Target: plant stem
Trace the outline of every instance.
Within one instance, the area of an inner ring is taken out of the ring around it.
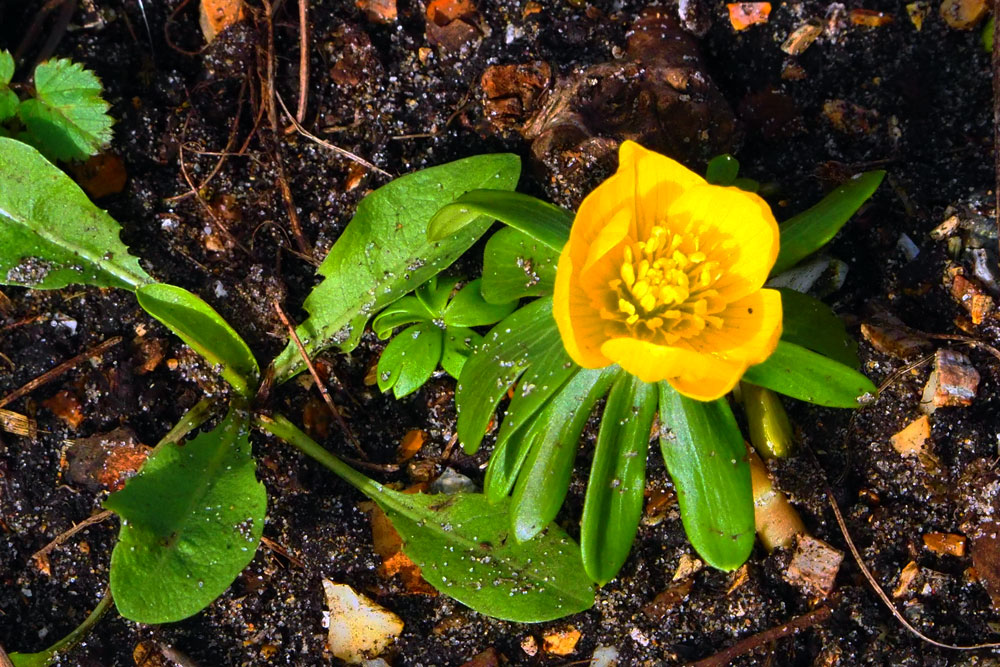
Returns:
[[[62,639],[43,651],[30,654],[24,654],[14,653],[9,656],[15,667],[41,665],[47,665],[54,659],[57,654],[69,650],[84,638],[112,605],[112,595],[108,589],[99,603],[83,622]]]
[[[216,404],[216,400],[212,398],[203,398],[182,416],[178,421],[163,437],[154,448],[154,452],[171,443],[178,443],[192,431],[199,427],[210,418]]]

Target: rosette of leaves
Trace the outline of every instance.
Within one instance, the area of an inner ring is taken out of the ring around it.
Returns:
[[[496,324],[464,365],[456,388],[457,434],[467,452],[477,451],[502,397],[513,388],[513,396],[506,408],[486,473],[484,492],[490,500],[509,502],[510,531],[517,541],[527,541],[542,533],[559,511],[567,492],[581,434],[595,407],[606,398],[598,429],[583,509],[581,544],[584,569],[592,580],[602,585],[616,576],[630,551],[641,518],[648,446],[656,439],[676,490],[684,528],[691,543],[706,563],[723,570],[737,569],[748,557],[754,541],[754,510],[744,438],[726,398],[704,402],[682,396],[665,382],[646,384],[614,365],[596,370],[580,368],[566,355],[552,313],[552,292],[559,253],[568,238],[573,214],[523,194],[473,190],[439,211],[429,225],[430,240],[460,230],[472,216],[488,214],[508,224],[486,245],[482,294],[487,301],[501,302],[528,296],[538,296]],[[856,345],[828,305],[806,294],[781,289],[784,315],[783,334],[775,352],[764,362],[747,369],[742,381],[824,407],[857,408],[873,398],[877,388],[857,370]],[[885,172],[873,171],[856,176],[809,209],[780,225],[780,252],[771,276],[791,268],[826,244],[877,188]],[[738,163],[729,156],[715,162],[708,175],[710,182],[753,189],[757,184],[747,180],[737,181]]]
[[[462,279],[434,277],[415,291],[414,295],[403,297],[382,311],[372,322],[373,330],[379,338],[385,340],[398,328],[407,327],[394,336],[382,353],[377,366],[377,380],[380,391],[392,390],[397,399],[413,393],[427,381],[438,366],[457,379],[466,360],[483,337],[471,328],[494,324],[511,313],[517,305],[517,300],[490,304],[481,294],[481,279],[473,280],[455,292]]]

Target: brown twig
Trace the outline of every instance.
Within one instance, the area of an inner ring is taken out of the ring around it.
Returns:
[[[286,548],[265,536],[261,536],[261,544],[274,552],[279,554],[301,569],[307,569],[303,561],[290,553]]]
[[[316,386],[328,408],[351,443],[363,458],[368,458],[360,444],[351,431],[333,402],[323,382],[315,368],[297,334],[293,325],[281,307],[280,303],[276,299],[273,305],[279,317],[288,330],[291,337],[315,382]]]
[[[752,651],[766,644],[796,633],[826,620],[831,616],[834,602],[820,607],[796,618],[784,624],[746,638],[710,657],[691,663],[690,667],[724,667],[732,662],[736,658]]]
[[[170,32],[170,27],[175,21],[176,15],[189,4],[190,0],[181,0],[177,7],[175,7],[168,17],[164,25],[164,35],[165,41],[169,47],[180,54],[193,57],[199,55],[208,48],[207,44],[195,51],[186,50],[178,46],[171,37]]]
[[[308,32],[308,0],[298,0],[300,31],[299,90],[298,104],[295,118],[298,123],[302,123],[305,117],[308,97],[309,77],[309,60],[308,49],[309,45]]]
[[[99,356],[107,350],[122,341],[121,336],[115,336],[74,357],[37,377],[11,393],[0,399],[0,407],[3,407],[18,399],[75,367],[86,359]]]
[[[46,556],[50,553],[57,547],[77,533],[92,525],[99,523],[112,516],[113,512],[109,510],[105,510],[87,518],[60,534],[42,548],[35,552],[31,557],[32,560],[37,560]]]

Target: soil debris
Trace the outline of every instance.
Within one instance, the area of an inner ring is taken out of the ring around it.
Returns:
[[[821,540],[806,534],[798,534],[796,538],[792,556],[784,574],[785,580],[801,589],[809,595],[824,597],[832,592],[839,569],[844,557],[844,553]]]
[[[935,354],[935,366],[925,386],[921,402],[921,410],[930,415],[939,407],[962,407],[971,405],[977,393],[980,376],[967,356],[957,351],[949,349],[938,349]]]
[[[349,664],[362,664],[367,660],[378,656],[390,646],[403,630],[403,621],[395,614],[387,610],[345,584],[338,584],[323,578],[323,586],[328,612],[324,617],[328,624],[328,645],[333,655]]]
[[[924,545],[928,550],[940,555],[948,555],[958,557],[963,557],[966,552],[966,540],[965,536],[950,533],[930,532],[923,535],[923,541]]]
[[[727,8],[731,25],[735,31],[742,31],[754,25],[767,23],[772,8],[770,2],[743,2],[739,3],[727,3]]]

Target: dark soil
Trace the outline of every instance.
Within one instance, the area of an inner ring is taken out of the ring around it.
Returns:
[[[477,0],[478,18],[456,29],[475,38],[464,50],[428,32],[423,1],[399,0],[397,21],[377,24],[347,0],[313,0],[310,4],[310,75],[305,125],[310,131],[396,175],[483,151],[513,151],[526,160],[521,189],[572,206],[614,168],[614,142],[637,137],[701,170],[707,157],[729,149],[741,159],[744,174],[763,183],[779,220],[802,210],[852,173],[886,168],[888,179],[829,249],[850,268],[844,287],[827,298],[857,333],[860,322],[886,310],[916,329],[997,344],[1000,330],[993,318],[977,326],[950,292],[949,265],[973,273],[968,254],[928,235],[956,207],[968,228],[960,234],[966,246],[983,246],[994,269],[991,63],[975,31],[949,29],[934,6],[918,32],[898,2],[873,1],[862,8],[884,11],[893,21],[874,28],[851,23],[852,5],[807,2],[776,5],[767,23],[736,33],[722,2],[687,1],[692,26],[711,24],[703,38],[676,47],[671,19],[650,19],[633,30],[644,2]],[[265,361],[283,348],[287,334],[269,304],[276,298],[301,322],[301,303],[314,282],[314,265],[300,254],[278,183],[284,170],[308,250],[320,259],[350,218],[361,196],[388,180],[294,133],[274,133],[261,106],[261,81],[272,58],[275,88],[290,109],[299,100],[297,2],[275,2],[273,54],[268,53],[267,24],[259,7],[203,51],[195,4],[140,2],[81,3],[64,35],[50,16],[26,46],[17,80],[23,81],[51,33],[57,35],[55,54],[82,62],[102,77],[117,125],[111,152],[123,159],[129,179],[123,192],[98,200],[123,225],[123,238],[153,276],[198,292],[224,315]],[[254,448],[270,501],[265,536],[291,557],[264,547],[227,593],[197,617],[161,627],[139,626],[110,613],[61,665],[133,665],[133,650],[144,640],[171,647],[198,665],[327,665],[321,578],[347,583],[403,617],[406,629],[387,659],[394,665],[460,665],[492,646],[512,665],[587,660],[600,644],[620,649],[620,664],[672,664],[695,660],[810,611],[821,602],[784,581],[788,554],[756,550],[741,575],[702,569],[684,598],[653,612],[645,607],[668,587],[682,555],[693,555],[674,507],[661,522],[647,521],[619,578],[600,591],[593,610],[536,627],[490,620],[445,597],[411,595],[398,580],[381,578],[361,495],[284,444],[257,436]],[[59,473],[63,443],[128,425],[144,443],[154,444],[190,405],[225,387],[175,338],[143,313],[128,293],[87,288],[42,292],[5,287],[0,304],[0,397],[105,338],[124,338],[98,363],[86,363],[6,407],[38,419],[36,440],[0,432],[0,643],[9,651],[40,651],[81,622],[104,592],[118,523],[112,518],[77,535],[50,554],[51,574],[40,571],[29,558],[54,537],[100,509],[103,493],[68,483]],[[995,640],[1000,618],[987,591],[993,547],[986,528],[1000,503],[995,484],[1000,400],[998,361],[982,348],[962,346],[982,378],[971,406],[941,408],[932,416],[937,471],[896,454],[888,438],[916,417],[927,364],[895,379],[875,404],[854,414],[788,403],[804,445],[799,456],[771,466],[813,534],[847,553],[824,492],[827,480],[864,559],[890,595],[910,560],[934,583],[901,593],[895,604],[915,626],[941,642],[971,644]],[[992,652],[965,654],[930,646],[903,629],[872,592],[848,554],[836,581],[832,618],[793,637],[768,644],[733,664],[907,665],[992,664]],[[327,353],[320,358],[344,383],[333,394],[372,461],[391,463],[402,435],[417,427],[431,436],[418,457],[434,465],[454,431],[453,381],[440,377],[410,398],[396,402],[363,382],[382,345],[370,333],[350,356]],[[523,131],[540,102],[522,96],[506,117],[486,100],[480,78],[490,65],[548,63],[547,96],[569,88],[574,71],[632,59],[634,67],[594,74],[543,132]],[[0,47],[15,49],[44,3],[0,2]],[[657,70],[683,61],[715,86],[686,99],[652,81]],[[522,641],[570,626],[583,633],[575,652],[566,658],[525,653]],[[778,48],[791,30],[812,17],[826,27],[822,37],[796,58]],[[907,364],[862,342],[863,369],[878,385]],[[974,547],[961,557],[934,554],[921,539],[932,531],[967,535]],[[293,381],[273,396],[274,406],[300,421],[312,394]],[[73,428],[42,404],[64,390],[78,399],[83,420]],[[586,441],[563,523],[573,532],[579,516],[589,445]],[[170,360],[142,375],[140,336],[161,341]],[[487,449],[474,458],[455,453],[448,464],[480,482]],[[670,483],[656,454],[649,461],[650,487],[670,493]],[[334,424],[323,444],[346,457],[355,453]],[[200,186],[221,152],[234,153],[195,197],[183,173]],[[909,261],[897,243],[904,233],[921,251]],[[628,46],[635,33],[654,37],[642,48]],[[587,131],[564,132],[575,112]],[[403,472],[373,475],[385,481],[410,481]],[[702,57],[681,61],[672,49]]]

